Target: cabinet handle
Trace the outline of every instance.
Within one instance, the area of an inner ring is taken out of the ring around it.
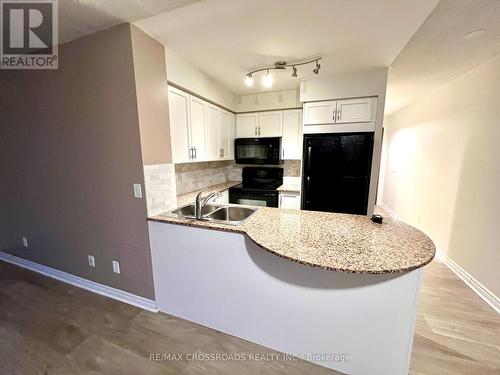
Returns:
[[[283,196],[284,195],[280,194],[279,199],[279,207],[283,206],[282,205],[282,200]]]
[[[282,158],[284,158],[285,154],[284,150],[284,146],[282,149]]]
[[[194,159],[198,158],[197,157],[196,147],[193,148],[194,154]]]
[[[340,121],[341,120],[341,116],[342,114],[340,109],[338,112],[337,110],[337,121]]]
[[[257,136],[257,125],[255,128],[255,136]]]
[[[259,125],[258,130],[258,134],[260,137],[261,133],[261,129]]]
[[[193,150],[194,149],[190,148],[188,150],[189,155],[189,159],[193,159]]]
[[[331,119],[335,121],[336,117],[336,113],[337,113],[335,109],[333,112],[333,119]]]

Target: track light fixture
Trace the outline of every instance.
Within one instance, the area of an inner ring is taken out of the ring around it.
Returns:
[[[298,77],[297,70],[297,66],[306,65],[306,64],[315,63],[315,67],[313,70],[313,74],[318,74],[321,67],[319,63],[321,57],[313,59],[304,61],[300,61],[296,62],[290,64],[285,61],[278,61],[272,66],[255,69],[246,73],[245,80],[246,86],[251,87],[253,84],[253,74],[262,71],[266,71],[265,75],[262,79],[262,83],[264,87],[269,88],[273,85],[273,78],[269,70],[284,70],[290,66],[292,69],[292,77]]]

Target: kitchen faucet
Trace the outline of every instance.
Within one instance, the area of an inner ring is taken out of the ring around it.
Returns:
[[[219,192],[213,192],[211,193],[207,196],[203,198],[202,196],[204,192],[208,191],[207,190],[203,190],[197,194],[195,204],[195,213],[196,219],[200,220],[203,219],[202,210],[209,200],[215,197],[218,197],[222,194]]]

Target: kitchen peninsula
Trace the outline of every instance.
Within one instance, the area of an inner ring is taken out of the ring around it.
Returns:
[[[237,226],[164,215],[150,216],[150,234],[157,301],[159,310],[331,368],[351,374],[375,373],[407,374],[412,344],[416,302],[418,297],[421,268],[432,260],[435,254],[434,244],[425,234],[402,222],[386,218],[382,224],[373,223],[365,216],[271,208],[259,208],[247,221]]]

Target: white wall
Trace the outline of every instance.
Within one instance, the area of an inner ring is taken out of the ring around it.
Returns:
[[[246,112],[278,109],[297,108],[302,107],[302,104],[299,99],[299,89],[289,89],[291,90],[272,91],[240,96],[236,108],[236,112]]]
[[[375,204],[379,177],[380,162],[382,146],[382,130],[383,122],[388,69],[386,68],[379,68],[370,70],[327,76],[320,75],[311,80],[302,80],[300,88],[300,102],[306,102],[317,101],[334,99],[364,97],[373,96],[378,96],[377,109],[377,114],[375,126],[374,145],[372,164],[372,171],[370,179],[370,186],[368,206],[368,215],[372,215]]]
[[[381,195],[378,200],[389,208],[397,217],[421,229],[432,238],[438,248],[444,252],[456,263],[496,295],[500,296],[500,282],[498,267],[500,263],[500,95],[500,54],[491,60],[461,76],[443,88],[423,98],[386,119],[385,123],[386,129],[384,151],[385,165],[384,180],[380,188]]]
[[[204,73],[170,48],[166,48],[167,74],[168,80],[213,102],[233,111],[235,111],[238,100],[237,96],[213,79]]]

